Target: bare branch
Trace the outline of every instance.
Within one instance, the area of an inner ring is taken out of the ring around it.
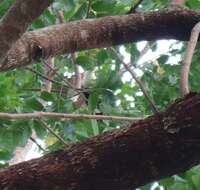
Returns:
[[[122,121],[136,121],[141,119],[143,118],[135,117],[115,116],[109,115],[110,116],[102,115],[96,115],[78,114],[70,114],[51,112],[43,112],[25,113],[8,113],[0,112],[0,119],[16,120],[21,119],[37,119],[46,118],[63,119],[76,119],[74,120],[81,119],[88,119],[105,120]]]
[[[145,98],[151,107],[154,113],[159,113],[159,111],[152,100],[149,97],[142,83],[137,77],[135,73],[130,67],[128,64],[124,63],[123,59],[119,56],[119,53],[113,48],[109,48],[113,51],[111,52],[114,52],[116,56],[120,61],[126,69],[131,75],[132,77],[136,82],[139,86],[139,87],[144,95]]]
[[[192,30],[190,40],[189,40],[187,48],[184,56],[182,65],[181,70],[181,81],[180,85],[181,95],[184,96],[189,93],[189,75],[190,67],[192,60],[192,59],[194,52],[198,39],[200,31],[200,22],[196,24]]]
[[[76,89],[75,89],[73,85],[66,79],[64,79],[66,78],[58,73],[58,69],[56,68],[51,67],[48,63],[47,65],[44,61],[44,64],[52,70],[52,74],[54,75],[55,74],[59,79],[64,81],[64,84],[65,82],[67,86],[75,90],[78,90]],[[41,77],[43,77],[42,75]]]
[[[146,44],[142,50],[141,49],[140,54],[137,60],[137,62],[142,59],[145,54],[149,51],[152,45],[151,45],[148,43],[146,43]],[[125,73],[124,72],[128,71],[124,68],[123,68],[119,71],[119,75],[121,76]],[[131,68],[132,65],[133,67],[133,64],[129,63],[126,65],[129,66]],[[140,68],[141,70],[141,67]]]
[[[80,66],[76,64],[76,54],[74,53],[72,53],[72,62],[74,63],[75,69],[75,78],[76,76],[75,81],[75,85],[70,85],[72,86],[76,89],[80,89],[81,87],[81,79]],[[61,9],[58,13],[59,22],[61,23],[65,23],[64,14],[64,13]]]
[[[82,76],[80,70],[80,66],[76,64],[76,55],[74,52],[72,55],[72,61],[74,65],[75,69],[75,82],[74,87],[77,89],[81,89],[82,81]]]
[[[66,91],[66,89],[61,88],[59,89],[51,89],[51,93],[61,93],[67,95],[68,91]],[[22,90],[28,91],[32,91],[41,92],[41,88],[23,88]]]
[[[138,61],[142,58],[143,58],[144,55],[150,50],[153,45],[151,45],[147,42],[143,49],[140,51],[140,53],[139,57],[137,61]],[[153,44],[154,44],[154,43],[153,42]]]
[[[63,10],[59,10],[58,13],[58,19],[60,23],[64,23],[65,21],[64,14]]]
[[[43,127],[47,129],[50,133],[58,139],[62,144],[67,145],[68,143],[61,137],[52,130],[51,127],[49,127],[47,123],[42,120],[38,120],[42,125]]]
[[[90,14],[91,6],[92,4],[92,0],[87,0],[88,6],[87,7],[86,18],[89,18]]]
[[[67,88],[71,88],[67,85],[69,84],[63,84],[63,83],[50,78],[44,75],[36,70],[35,70],[31,68],[26,68],[26,70],[28,70],[32,72],[33,73],[34,73],[39,76],[42,77],[42,78],[47,80],[53,83],[63,86]]]
[[[48,58],[47,60],[44,60],[45,64],[44,67],[45,71],[44,71],[45,73],[45,77],[46,75],[49,79],[53,79],[55,74],[55,70],[53,68],[54,66],[54,58],[50,58],[52,57]],[[48,80],[45,79],[44,81],[44,85],[41,90],[44,91],[46,91],[50,93],[52,88],[52,82]],[[53,69],[53,72],[51,72],[52,70]]]
[[[51,26],[41,29],[25,33],[22,37],[11,49],[8,53],[8,56],[0,67],[0,71],[11,69],[29,64],[39,59],[62,54],[71,53],[82,50],[94,48],[109,47],[115,45],[145,40],[171,39],[186,40],[189,38],[189,33],[193,27],[200,19],[200,12],[191,10],[181,9],[176,10],[165,10],[146,13],[140,13],[121,16],[111,16],[95,19],[88,19]]]
[[[128,12],[127,14],[132,14],[136,12],[136,10],[143,1],[144,0],[138,0],[134,6],[132,7],[131,8]]]
[[[34,143],[36,144],[36,145],[39,149],[40,150],[44,152],[45,152],[45,148],[44,150],[43,147],[39,144],[35,138],[31,137],[30,136],[30,140]]]

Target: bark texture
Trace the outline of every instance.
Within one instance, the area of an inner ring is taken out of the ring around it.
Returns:
[[[2,62],[8,51],[15,42],[21,37],[33,20],[39,16],[44,10],[44,9],[48,7],[52,1],[53,0],[17,0],[13,5],[8,12],[2,19],[0,23],[0,63]]]
[[[173,10],[165,10],[147,13],[139,13],[121,16],[110,16],[97,19],[88,19],[79,21],[56,25],[26,33],[22,37],[12,48],[9,53],[3,64],[0,65],[0,71],[6,70],[30,64],[34,61],[51,56],[73,52],[86,49],[107,47],[115,45],[145,40],[171,39],[184,40],[189,40],[190,32],[193,27],[200,19],[200,11],[196,11],[184,9],[175,9]]]
[[[148,118],[135,123],[130,127],[123,127],[103,134],[95,137],[83,143],[74,144],[64,149],[44,156],[44,157],[15,165],[8,168],[0,172],[0,189],[5,190],[58,190],[115,190],[129,190],[153,181],[186,170],[200,162],[200,129],[199,125],[200,121],[200,93],[191,93],[183,99],[178,100],[174,103],[163,113]]]

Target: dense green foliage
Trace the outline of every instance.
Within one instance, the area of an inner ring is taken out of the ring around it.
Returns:
[[[144,117],[153,113],[148,103],[142,94],[140,89],[127,71],[122,74],[124,67],[109,48],[84,51],[77,53],[76,63],[82,67],[82,72],[86,73],[87,79],[81,90],[78,91],[71,88],[68,84],[74,78],[75,70],[74,64],[72,60],[72,55],[63,55],[55,58],[55,68],[58,74],[52,78],[61,84],[53,84],[53,88],[56,92],[49,93],[39,90],[44,86],[45,80],[38,75],[31,72],[26,68],[22,68],[0,74],[0,112],[14,112],[21,113],[26,112],[45,111],[69,113],[101,114],[106,115],[119,115],[137,117]],[[135,71],[145,88],[148,95],[155,103],[160,110],[164,110],[168,104],[179,96],[180,67],[179,58],[183,53],[186,45],[182,42],[172,41],[162,41],[162,47],[166,46],[165,43],[170,44],[164,54],[160,54],[160,47],[159,42],[148,42],[148,56],[157,52],[157,56],[148,60],[145,59],[138,61],[141,55],[142,44],[138,43],[127,44],[114,49],[121,51],[122,56],[130,57],[131,69]],[[92,18],[101,17],[107,15],[116,15],[125,14],[138,2],[134,0],[93,0],[90,2],[87,0],[56,0],[51,7],[32,23],[28,30],[33,30],[58,23],[58,11],[63,10],[66,22],[86,18]],[[32,120],[25,120],[14,121],[0,120],[0,162],[4,168],[13,155],[14,150],[18,146],[25,146],[32,133],[33,128],[36,131],[37,135],[45,144],[45,153],[60,148],[63,144],[43,128],[40,122]],[[90,137],[120,126],[121,122],[107,121],[73,120],[63,120],[45,119],[45,122],[49,124],[53,130],[69,143],[78,141],[82,141]],[[197,190],[200,186],[200,167],[198,166],[182,174],[165,179],[158,182],[160,186],[156,186],[156,189],[163,189],[160,187],[171,190]],[[192,69],[190,73],[190,82],[192,90],[197,91],[199,90],[200,73],[199,60],[200,55],[198,49],[193,60]],[[142,12],[165,8],[169,6],[169,1],[153,0],[144,0],[136,10],[138,12]],[[12,0],[5,0],[0,2],[0,18],[4,15],[13,2]],[[45,75],[45,68],[42,61],[29,67]],[[188,0],[186,4],[188,8],[196,9],[200,8],[200,2],[197,0]],[[76,104],[75,97],[78,93],[85,103],[81,106]],[[152,184],[140,188],[144,190],[151,189]]]

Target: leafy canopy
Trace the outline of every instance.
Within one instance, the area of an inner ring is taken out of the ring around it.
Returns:
[[[55,65],[53,69],[58,73],[52,78],[60,83],[53,83],[51,92],[41,91],[47,81],[40,76],[31,72],[25,68],[22,68],[0,74],[0,112],[26,112],[45,111],[69,113],[99,114],[108,115],[119,115],[137,117],[144,117],[153,113],[147,101],[142,94],[140,88],[128,72],[124,69],[123,65],[110,48],[103,48],[84,51],[76,53],[76,64],[81,66],[82,86],[80,91],[75,90],[69,86],[69,82],[73,84],[76,69],[73,59],[73,55],[65,55],[55,57]],[[114,47],[129,63],[130,68],[134,71],[145,88],[146,92],[160,110],[164,110],[168,104],[179,96],[180,64],[180,57],[185,49],[185,44],[177,41],[162,41],[163,46],[169,45],[166,52],[150,59],[141,58],[144,47],[149,49],[145,54],[152,55],[155,53],[159,54],[160,50],[159,41],[145,43],[135,43]],[[125,14],[138,2],[135,0],[94,0],[90,1],[86,0],[56,0],[40,17],[35,20],[29,28],[29,30],[33,30],[58,23],[60,22],[58,18],[59,11],[64,12],[64,18],[66,22],[86,18],[94,18],[109,15],[118,15]],[[53,151],[61,147],[62,143],[50,133],[44,129],[38,121],[32,120],[14,121],[0,120],[0,162],[3,168],[13,156],[16,147],[26,145],[27,141],[31,136],[33,129],[36,133],[38,138],[44,142],[45,146],[45,152]],[[84,141],[92,136],[97,135],[103,132],[120,126],[121,122],[93,120],[64,120],[46,119],[45,122],[58,134],[67,142],[71,142]],[[140,188],[144,190],[153,188],[158,189],[166,188],[170,190],[199,189],[200,183],[200,167],[198,166],[186,172],[160,181],[156,185],[153,183]],[[192,90],[199,90],[200,70],[198,61],[200,57],[199,51],[196,51],[190,75],[190,82]],[[155,10],[165,8],[169,5],[169,1],[151,0],[144,0],[135,11],[141,12]],[[4,15],[13,2],[13,0],[2,0],[0,4],[0,18]],[[46,76],[44,62],[39,62],[29,67]],[[186,4],[187,8],[196,9],[200,8],[200,2],[197,0],[188,0]]]

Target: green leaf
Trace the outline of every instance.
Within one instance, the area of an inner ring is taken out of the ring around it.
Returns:
[[[44,91],[41,93],[41,98],[46,101],[54,101],[54,98],[52,94],[48,92]]]
[[[12,152],[8,152],[10,151],[3,149],[5,150],[1,149],[0,150],[0,160],[7,160],[11,159],[12,154],[10,153]]]
[[[47,132],[46,130],[42,125],[42,124],[37,121],[32,121],[33,124],[32,124],[37,136],[37,137],[42,139],[46,136]]]
[[[93,66],[93,64],[90,60],[89,56],[87,56],[83,54],[82,54],[78,56],[76,60],[76,63],[80,65],[87,70],[90,70]]]
[[[91,120],[92,127],[94,136],[98,135],[99,133],[99,129],[98,124],[96,120]]]
[[[41,111],[43,109],[43,105],[36,99],[38,98],[30,97],[32,98],[28,98],[25,103],[26,103],[26,106],[28,110],[34,110]]]
[[[186,4],[189,8],[193,9],[193,8],[197,9],[200,8],[200,1],[198,0],[190,0],[186,2]]]
[[[89,109],[91,112],[95,112],[94,111],[97,107],[98,101],[98,97],[99,95],[97,91],[92,91],[89,96],[89,103],[88,107],[89,105]]]
[[[92,4],[92,9],[97,12],[111,12],[113,11],[113,7],[114,7],[116,3],[115,0],[111,0],[107,1],[103,0],[104,1],[97,1]]]

